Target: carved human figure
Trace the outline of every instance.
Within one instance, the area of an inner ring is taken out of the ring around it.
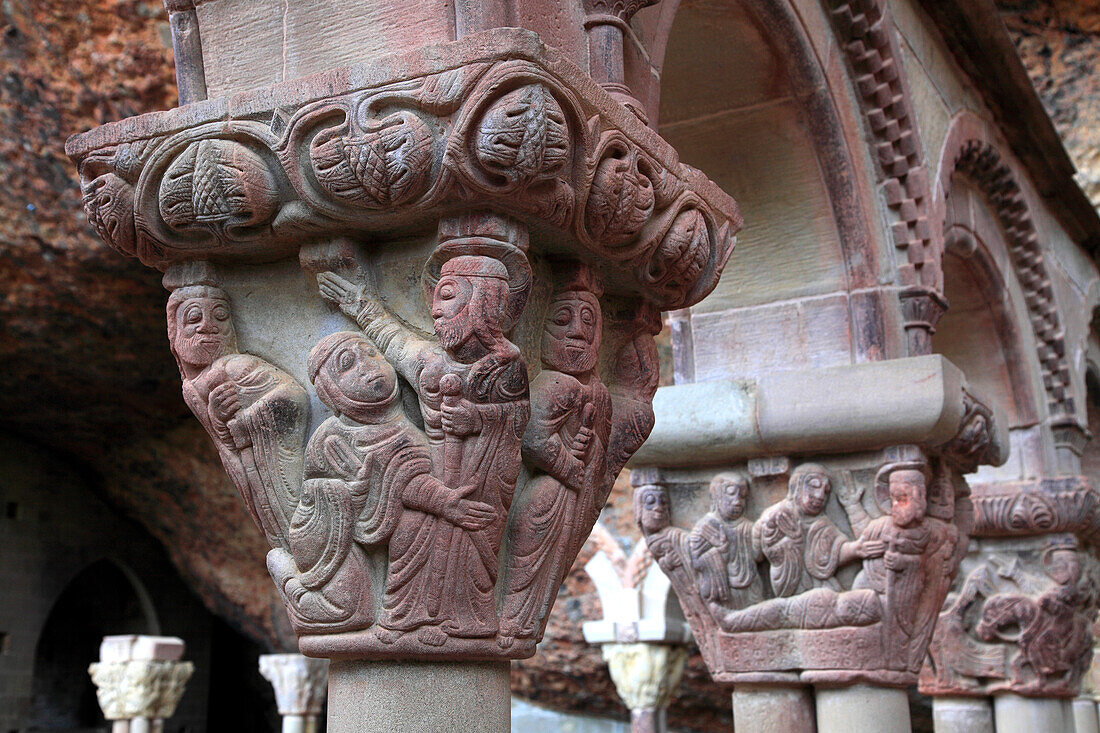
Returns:
[[[740,474],[722,473],[713,478],[709,486],[712,502],[712,509],[700,519],[692,529],[689,541],[691,564],[700,594],[717,617],[726,611],[746,608],[763,600],[763,583],[756,564],[764,558],[759,546],[753,542],[753,523],[743,515],[747,508],[749,483]]]
[[[937,616],[936,610],[954,570],[951,563],[958,541],[958,531],[945,522],[926,518],[927,500],[926,463],[915,461],[899,461],[882,466],[876,479],[876,493],[888,495],[889,513],[870,521],[859,537],[869,555],[853,585],[854,590],[873,589],[880,598],[883,610],[883,632],[887,663],[899,669],[919,670],[927,639],[930,635]]]
[[[537,472],[526,484],[507,530],[509,552],[499,641],[506,648],[516,637],[534,637],[580,545],[592,527],[584,520],[600,509],[593,507],[604,480],[606,451],[611,428],[611,397],[596,371],[602,328],[599,296],[603,290],[594,272],[584,264],[574,263],[557,266],[557,283],[543,328],[541,346],[543,369],[531,384],[532,414],[523,438],[523,457]]]
[[[1005,593],[994,595],[985,603],[975,633],[982,640],[1015,643],[1020,651],[1011,662],[1012,680],[1040,688],[1041,684],[1060,678],[1079,680],[1090,661],[1091,642],[1090,619],[1082,612],[1084,604],[1080,588],[1081,568],[1076,549],[1072,544],[1055,544],[1044,552],[1042,559],[1044,571],[1056,584],[1037,597]]]
[[[691,586],[689,539],[689,533],[682,529],[671,526],[671,518],[668,494],[662,485],[645,485],[637,488],[634,493],[633,500],[635,522],[640,528],[646,540],[647,546],[657,560],[659,566],[671,578],[687,578]]]
[[[841,586],[834,576],[838,568],[868,555],[876,549],[851,540],[824,513],[832,486],[828,473],[820,465],[809,463],[800,466],[793,471],[789,481],[787,498],[765,510],[753,527],[753,542],[761,548],[770,565],[770,578],[773,591],[777,597],[793,596],[815,588],[839,590]]]
[[[302,496],[291,520],[289,552],[275,548],[268,556],[268,566],[299,628],[322,628],[326,631],[369,626],[374,620],[370,555],[363,549],[379,546],[429,515],[458,526],[476,529],[485,525],[492,516],[492,506],[463,498],[432,476],[427,441],[403,412],[396,372],[372,344],[357,332],[339,332],[326,337],[312,349],[307,368],[320,400],[335,412],[315,432],[308,442]],[[391,542],[390,560],[395,560]]]
[[[250,514],[273,547],[286,548],[290,517],[297,502],[308,418],[308,396],[291,376],[255,355],[239,354],[228,295],[222,289],[207,285],[190,285],[173,290],[167,302],[168,337],[181,374],[183,399],[211,437],[228,474]]]
[[[432,298],[431,308],[438,344],[416,335],[339,275],[323,272],[318,278],[321,294],[353,318],[417,394],[431,453],[432,475],[473,503],[492,507],[487,524],[475,528],[456,525],[429,514],[411,520],[391,537],[386,599],[380,625],[392,633],[379,633],[381,641],[392,641],[399,633],[417,630],[420,641],[441,646],[449,636],[468,638],[492,637],[498,633],[495,593],[499,549],[521,464],[521,440],[530,414],[526,367],[516,346],[505,337],[503,328],[509,290],[509,272],[500,260],[486,256],[458,255],[444,262]]]
[[[660,370],[657,347],[653,337],[661,331],[662,324],[660,314],[652,305],[642,302],[618,326],[626,337],[614,360],[610,389],[612,405],[612,427],[608,445],[604,488],[594,509],[598,515],[616,478],[629,459],[650,434],[654,424],[652,400],[659,384]],[[596,516],[587,519],[589,526],[596,521]]]

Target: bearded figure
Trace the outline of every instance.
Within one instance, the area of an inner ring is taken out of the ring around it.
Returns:
[[[558,281],[543,329],[541,347],[543,368],[531,385],[533,410],[523,441],[523,458],[539,472],[528,481],[508,529],[509,558],[499,641],[505,649],[517,638],[535,638],[574,555],[592,527],[587,519],[602,508],[606,453],[611,427],[611,397],[596,371],[602,328],[599,296],[603,289],[592,270],[583,264],[557,266]]]
[[[167,302],[168,339],[181,373],[183,399],[215,443],[222,463],[247,509],[272,546],[286,549],[290,518],[298,500],[309,411],[307,395],[293,377],[260,358],[238,351],[229,298],[222,289],[207,285],[190,285],[173,290]]]
[[[402,523],[389,538],[390,560],[381,626],[393,633],[378,636],[384,642],[415,629],[422,643],[443,646],[449,637],[472,638],[495,637],[499,629],[495,597],[499,550],[521,465],[521,442],[530,412],[526,367],[516,346],[505,337],[520,309],[515,304],[525,299],[531,273],[511,270],[497,257],[461,254],[464,248],[460,241],[439,247],[428,269],[438,265],[438,277],[431,290],[431,312],[438,344],[416,334],[338,275],[323,272],[318,278],[321,294],[353,318],[396,370],[416,391],[431,455],[432,476],[466,500],[464,520],[456,523],[426,513]],[[512,262],[527,262],[519,250],[511,246]]]

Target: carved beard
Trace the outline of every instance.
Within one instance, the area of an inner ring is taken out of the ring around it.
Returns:
[[[473,336],[473,330],[469,327],[472,323],[470,311],[468,307],[452,318],[439,318],[434,321],[434,331],[439,340],[440,345],[449,352],[459,349]]]
[[[182,359],[190,365],[204,368],[209,366],[220,357],[230,352],[229,346],[231,338],[228,334],[221,334],[213,336],[206,334],[195,334],[194,336],[181,338],[181,348],[179,352]]]
[[[598,356],[596,348],[591,344],[578,339],[559,339],[543,333],[543,360],[547,367],[566,374],[578,375],[591,373],[595,368]]]

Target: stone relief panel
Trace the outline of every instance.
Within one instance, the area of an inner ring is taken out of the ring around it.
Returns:
[[[1065,534],[1024,540],[982,540],[980,550],[965,561],[962,583],[946,599],[920,680],[921,692],[931,695],[988,695],[1001,692],[1048,697],[1072,697],[1078,694],[1082,678],[1092,659],[1091,625],[1095,621],[1098,604],[1097,591],[1100,569],[1094,557],[1082,550],[1074,537]]]
[[[916,681],[941,605],[966,549],[973,511],[956,453],[925,451],[915,446],[897,446],[878,453],[810,461],[760,460],[704,477],[694,472],[635,470],[635,516],[658,563],[670,578],[714,677],[721,682],[869,683],[904,686]],[[960,429],[961,439],[973,421],[967,418]],[[676,495],[684,508],[675,508],[669,496]],[[708,502],[699,500],[706,479]]]

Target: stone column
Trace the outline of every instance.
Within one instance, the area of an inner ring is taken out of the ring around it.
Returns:
[[[667,705],[675,695],[688,654],[686,645],[691,635],[668,579],[656,564],[644,541],[638,543],[629,557],[625,556],[617,541],[605,528],[597,524],[589,540],[599,547],[585,566],[600,596],[603,619],[584,622],[583,631],[586,642],[602,645],[603,655],[621,699],[631,712],[633,733],[660,733],[667,730]]]
[[[907,687],[915,683],[943,600],[966,549],[972,514],[965,476],[981,464],[1003,462],[1006,440],[992,411],[971,394],[960,372],[940,357],[918,357],[810,372],[790,372],[734,383],[711,382],[662,388],[655,403],[658,427],[633,460],[634,514],[659,565],[670,578],[714,679],[733,688],[735,727],[803,731],[909,731]],[[847,403],[852,394],[862,395],[858,418]]]
[[[328,680],[328,659],[312,659],[299,654],[269,654],[259,656],[259,670],[274,688],[278,710],[283,719],[282,733],[315,733],[325,700]]]
[[[933,699],[933,724],[936,733],[994,733],[993,702],[987,697],[960,697],[938,696]]]
[[[1098,719],[1097,706],[1096,702],[1090,697],[1076,699],[1071,702],[1074,724],[1074,733],[1100,733],[1100,719]]]
[[[271,545],[266,561],[306,656],[341,660],[330,669],[329,726],[333,731],[388,729],[449,730],[469,719],[485,721],[478,729],[507,729],[507,661],[533,655],[558,589],[603,506],[618,472],[652,429],[660,311],[694,305],[714,288],[741,224],[737,205],[588,75],[588,43],[580,13],[548,46],[530,29],[501,27],[504,5],[416,0],[391,13],[375,0],[323,4],[261,1],[194,3],[207,100],[131,119],[70,138],[67,150],[79,167],[88,219],[109,244],[165,272],[169,343],[179,365],[185,401],[208,433],[243,503]]]
[[[1056,698],[1030,698],[1008,693],[1002,693],[994,696],[995,730],[999,733],[1034,733],[1038,731],[1045,733],[1074,733],[1074,723],[1072,711],[1068,701]]]
[[[667,729],[667,706],[678,688],[688,654],[685,646],[642,642],[606,644],[602,645],[603,657],[607,663],[618,694],[631,712],[632,728],[633,733],[665,733]]]
[[[100,661],[89,666],[89,672],[97,689],[97,698],[106,719],[113,722],[112,733],[156,733],[163,729],[163,721],[173,714],[184,692],[186,683],[193,672],[193,663],[180,661],[184,651],[183,640],[173,637],[121,635],[105,637],[100,648]]]

